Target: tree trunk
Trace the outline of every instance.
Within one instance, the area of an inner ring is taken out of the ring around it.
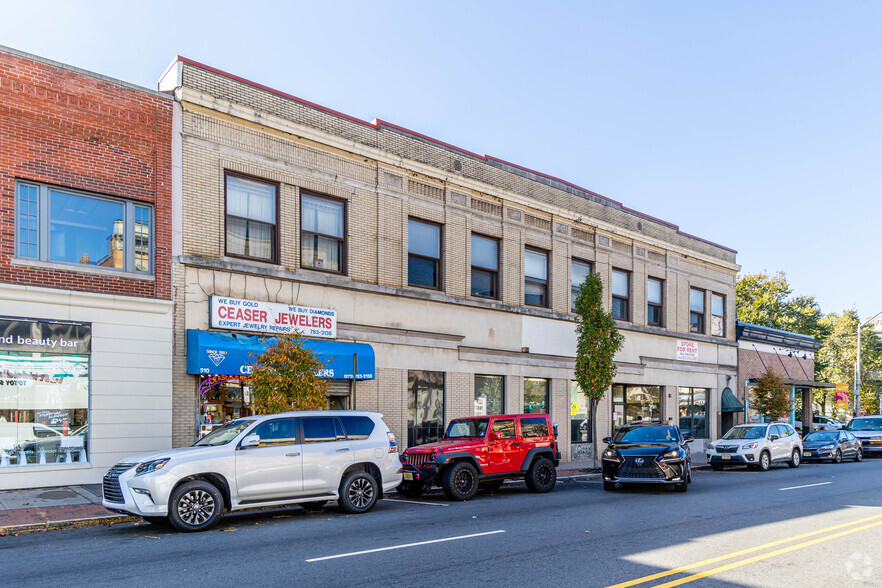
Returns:
[[[597,455],[598,455],[597,448],[596,419],[596,408],[598,403],[598,399],[591,398],[590,401],[590,412],[589,414],[591,426],[591,438],[593,467],[596,467]]]

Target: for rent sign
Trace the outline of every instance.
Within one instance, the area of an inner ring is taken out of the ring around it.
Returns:
[[[212,328],[261,332],[277,334],[291,333],[296,330],[307,337],[336,338],[336,310],[318,309],[285,304],[212,296],[210,303],[210,323]]]
[[[693,341],[685,340],[678,340],[676,350],[676,360],[698,362],[698,343]]]

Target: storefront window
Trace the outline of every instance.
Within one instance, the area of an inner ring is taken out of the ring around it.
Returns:
[[[524,413],[548,413],[548,380],[537,378],[524,378]]]
[[[89,360],[90,326],[10,320],[0,320],[0,467],[88,462],[89,442]],[[45,349],[75,349],[82,353],[47,353]],[[42,349],[38,353],[22,349]]]
[[[202,422],[200,437],[229,422],[243,417],[252,416],[250,388],[247,384],[245,377],[237,379],[227,376],[212,376],[204,379],[201,385],[203,389],[203,399]]]
[[[475,375],[475,415],[480,416],[504,414],[504,378],[500,376]]]
[[[630,422],[642,420],[648,421],[660,419],[660,410],[661,386],[639,386],[618,384],[613,386],[613,433]]]
[[[444,423],[444,372],[437,372],[408,370],[408,446],[412,447],[418,445],[438,441],[443,433]]]
[[[700,388],[691,388],[681,387],[679,390],[679,426],[680,430],[683,435],[690,435],[696,438],[708,438],[706,402],[708,393],[708,389]]]
[[[570,405],[571,431],[570,440],[574,443],[583,443],[590,442],[591,426],[589,416],[589,407],[587,397],[581,390],[576,381],[571,381],[570,388]]]

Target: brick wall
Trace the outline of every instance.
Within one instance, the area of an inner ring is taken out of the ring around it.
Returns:
[[[171,299],[170,258],[171,234],[171,143],[172,101],[166,96],[0,47],[0,218],[0,281],[19,284],[142,297]],[[28,180],[146,203],[154,205],[154,279],[143,279],[57,268],[58,264],[22,263],[15,262],[15,181]]]
[[[814,359],[807,354],[807,359],[802,359],[802,352],[794,352],[791,357],[784,353],[778,353],[755,349],[748,347],[738,349],[738,387],[735,391],[739,399],[743,399],[744,385],[746,380],[758,378],[765,372],[766,368],[771,368],[774,373],[785,380],[814,380]]]

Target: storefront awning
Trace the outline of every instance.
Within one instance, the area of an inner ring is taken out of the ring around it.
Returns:
[[[727,387],[722,390],[721,407],[721,412],[744,412],[744,406],[737,398],[730,388]]]
[[[195,330],[191,329],[187,331],[187,373],[192,374],[221,375],[247,375],[251,373],[252,364],[262,352],[278,338],[272,337],[256,336],[224,332]],[[375,378],[375,360],[373,348],[369,344],[307,339],[302,339],[303,345],[314,352],[318,360],[326,364],[319,376],[329,379],[363,380]]]

